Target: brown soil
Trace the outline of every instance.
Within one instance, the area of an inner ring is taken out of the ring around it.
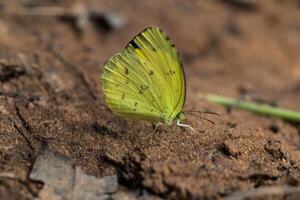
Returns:
[[[118,173],[120,186],[132,190],[144,189],[153,194],[164,198],[175,199],[216,199],[229,196],[235,192],[247,191],[256,188],[276,186],[298,186],[300,182],[300,145],[299,124],[293,124],[277,119],[260,116],[236,109],[227,110],[221,107],[203,101],[198,94],[206,92],[238,97],[245,91],[269,102],[276,102],[279,106],[300,110],[300,10],[297,1],[253,1],[249,4],[236,4],[225,1],[101,1],[91,0],[85,1],[86,5],[102,11],[116,13],[126,21],[122,28],[113,31],[104,26],[96,27],[89,23],[79,34],[64,20],[51,16],[28,16],[0,15],[0,199],[32,199],[38,196],[43,184],[29,179],[28,175],[43,145],[47,143],[50,149],[73,160],[74,164],[81,167],[86,173],[99,177]],[[126,120],[115,116],[108,109],[103,99],[99,79],[103,66],[108,58],[122,49],[131,38],[146,27],[154,24],[166,31],[181,53],[187,80],[187,97],[185,109],[209,110],[219,113],[220,116],[209,115],[205,116],[214,121],[216,125],[191,117],[185,122],[202,131],[202,134],[193,134],[188,130],[177,127],[160,127],[152,137],[144,139],[152,130],[152,124],[147,122]],[[0,1],[2,6],[55,5],[70,6],[72,1],[24,1],[23,5],[15,1]],[[295,194],[283,194],[267,196],[271,199],[298,198]],[[5,9],[1,6],[1,14]]]

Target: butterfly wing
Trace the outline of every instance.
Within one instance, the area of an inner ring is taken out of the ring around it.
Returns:
[[[165,122],[167,120],[172,121],[182,109],[185,99],[185,78],[184,73],[177,50],[170,41],[166,34],[156,27],[151,27],[146,29],[136,36],[125,48],[122,52],[112,57],[105,66],[102,76],[102,85],[106,102],[112,111],[118,115],[131,118]]]

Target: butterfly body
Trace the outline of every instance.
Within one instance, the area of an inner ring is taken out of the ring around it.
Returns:
[[[185,76],[177,50],[170,41],[166,34],[156,27],[150,27],[140,33],[119,53],[110,58],[104,68],[101,79],[105,100],[109,107],[115,114],[128,118],[158,122],[168,125],[172,124],[176,120],[180,120],[184,119],[184,114],[182,111],[185,99]]]

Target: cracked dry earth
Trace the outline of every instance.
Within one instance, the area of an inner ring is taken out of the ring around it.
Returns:
[[[300,110],[300,13],[297,1],[251,1],[251,3],[231,3],[236,1],[123,1],[84,1],[85,5],[101,11],[116,13],[125,20],[124,26],[116,30],[107,29],[88,24],[80,34],[64,21],[54,16],[27,16],[5,15],[3,7],[20,5],[25,8],[25,4],[61,6],[68,8],[73,2],[68,1],[24,1],[22,5],[17,1],[0,1],[2,15],[0,15],[0,199],[30,199],[39,198],[45,182],[30,179],[29,175],[45,143],[51,151],[70,159],[75,167],[80,167],[85,173],[99,178],[111,175],[118,175],[118,190],[128,194],[133,191],[139,193],[133,198],[148,199],[142,194],[149,193],[158,198],[177,199],[218,199],[222,198],[235,199],[299,199],[300,163],[300,144],[299,125],[272,118],[260,116],[233,108],[229,110],[205,102],[198,94],[205,92],[216,93],[236,97],[245,93],[290,109]],[[214,121],[215,125],[190,117],[185,121],[202,132],[194,135],[188,130],[173,126],[169,127],[160,127],[153,136],[144,139],[152,130],[152,124],[145,122],[128,120],[114,116],[105,105],[99,81],[100,74],[107,59],[122,49],[134,35],[149,25],[156,25],[166,31],[181,53],[187,81],[187,97],[185,109],[209,110],[219,113],[220,116],[209,115],[205,116]],[[270,194],[260,195],[265,187]]]

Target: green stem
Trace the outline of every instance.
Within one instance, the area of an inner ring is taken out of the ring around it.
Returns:
[[[300,112],[295,111],[276,107],[268,105],[249,102],[237,100],[222,96],[211,94],[207,94],[209,95],[204,95],[204,98],[210,102],[211,102],[229,107],[236,107],[247,110],[257,113],[265,115],[273,116],[281,118],[287,120],[296,122],[300,122]]]

